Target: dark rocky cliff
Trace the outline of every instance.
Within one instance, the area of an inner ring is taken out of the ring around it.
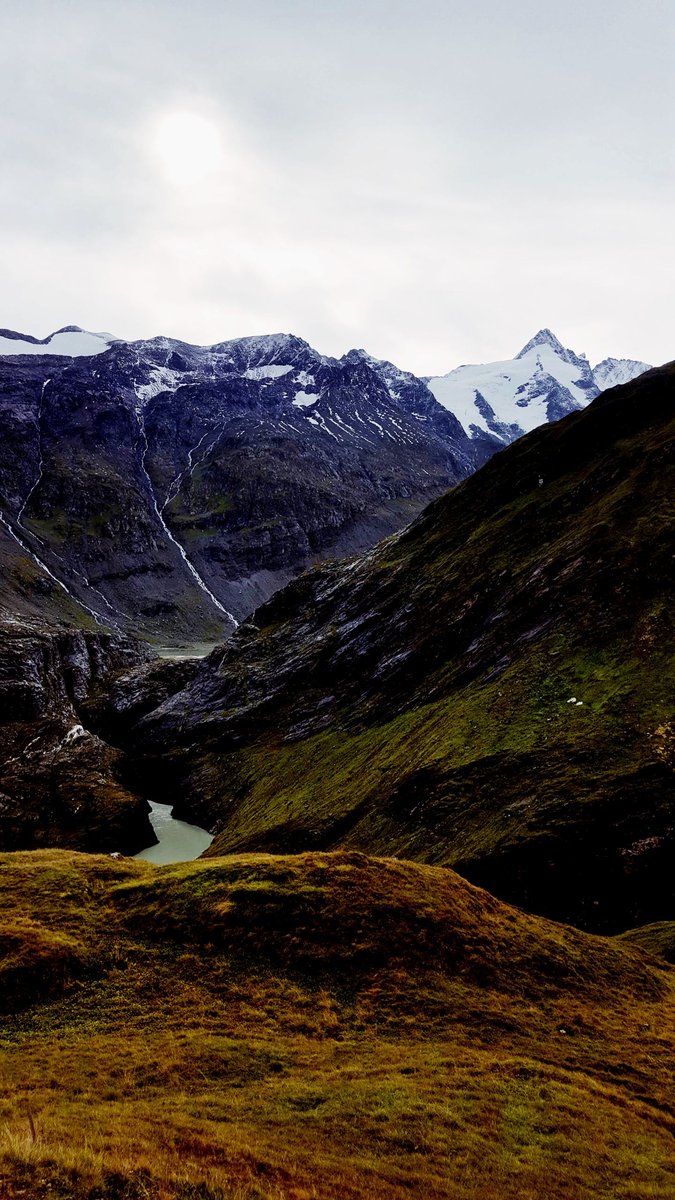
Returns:
[[[147,803],[123,783],[124,755],[82,724],[81,708],[97,688],[105,688],[116,673],[149,661],[147,648],[119,635],[33,627],[16,623],[0,626],[0,846],[4,849],[28,849],[59,844],[73,849],[133,852],[152,842]]]

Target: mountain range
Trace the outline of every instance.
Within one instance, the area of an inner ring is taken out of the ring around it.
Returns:
[[[647,364],[610,359],[592,371],[586,359],[566,350],[548,330],[540,331],[512,362],[458,369],[445,377],[422,379],[356,349],[337,360],[322,355],[291,334],[244,338],[204,348],[165,338],[131,343],[69,325],[43,340],[0,329],[0,542],[3,552],[0,604],[6,613],[109,628],[166,643],[219,640],[276,590],[314,562],[348,556],[407,524],[428,501],[471,474],[497,450],[538,424],[583,407],[606,385],[641,373]]]

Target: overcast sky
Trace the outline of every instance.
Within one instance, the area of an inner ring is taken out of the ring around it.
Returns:
[[[332,355],[357,345],[419,373],[442,373],[461,363],[511,357],[540,326],[550,326],[566,344],[595,361],[611,353],[658,363],[675,357],[675,222],[674,218],[675,4],[672,0],[422,0],[179,0],[0,0],[0,325],[41,336],[68,322],[134,339],[162,333],[202,344],[253,333],[291,331]]]

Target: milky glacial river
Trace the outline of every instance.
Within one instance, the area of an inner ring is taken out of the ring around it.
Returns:
[[[134,857],[159,864],[187,861],[197,858],[210,844],[213,839],[212,835],[198,827],[176,819],[171,816],[171,806],[150,801],[151,811],[150,820],[156,835],[159,840],[157,844],[143,850]]]

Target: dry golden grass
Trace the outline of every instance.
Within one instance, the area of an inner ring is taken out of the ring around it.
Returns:
[[[0,928],[26,932],[19,959],[0,959],[0,994],[5,1006],[0,1073],[0,1198],[48,1200],[398,1200],[412,1196],[440,1200],[583,1200],[671,1200],[675,1194],[673,1078],[675,1043],[673,969],[623,942],[586,935],[512,910],[447,871],[356,854],[311,854],[292,857],[246,856],[164,868],[55,851],[0,856]],[[47,944],[52,991],[43,995],[27,969],[33,947],[39,967]]]

